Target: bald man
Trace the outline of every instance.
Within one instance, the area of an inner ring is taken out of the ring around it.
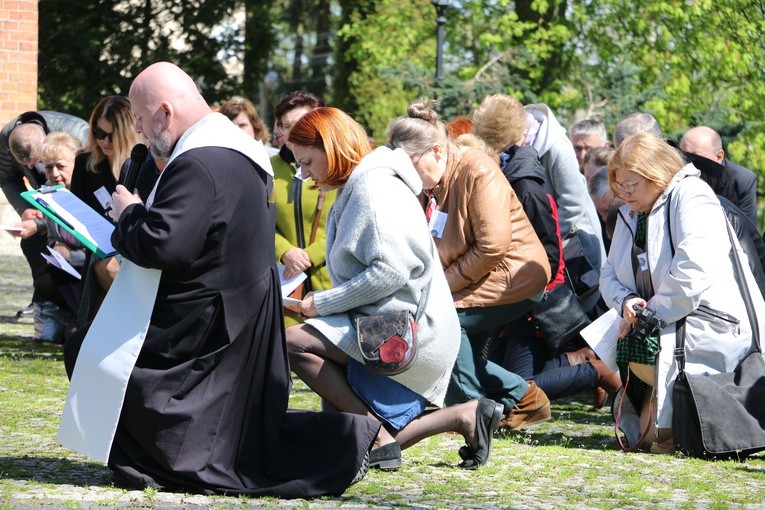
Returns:
[[[221,114],[213,113],[190,77],[177,66],[160,61],[136,76],[129,93],[137,131],[144,133],[154,157],[168,161],[145,205],[120,185],[113,194],[111,216],[118,222],[111,242],[124,257],[139,266],[162,270],[146,337],[130,377],[109,458],[115,484],[134,488],[157,487],[166,490],[293,498],[342,493],[361,471],[380,424],[360,414],[287,412],[291,378],[283,336],[281,299],[274,247],[275,212],[272,170],[265,149]],[[70,374],[87,329],[77,330],[65,346],[65,361]],[[118,281],[109,292],[119,292]]]
[[[745,215],[756,225],[757,221],[757,177],[752,171],[742,166],[726,160],[720,135],[714,130],[706,126],[699,126],[691,129],[684,134],[679,144],[679,148],[683,151],[701,156],[724,166],[729,181],[732,185],[732,195],[727,197],[740,208]]]

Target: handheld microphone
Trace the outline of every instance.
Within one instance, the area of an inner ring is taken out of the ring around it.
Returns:
[[[122,184],[132,193],[133,193],[140,171],[141,167],[147,158],[149,150],[146,145],[139,143],[132,148],[130,158],[130,163],[125,176],[125,182]]]

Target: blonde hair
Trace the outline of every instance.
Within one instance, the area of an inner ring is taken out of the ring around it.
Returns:
[[[390,123],[387,129],[388,139],[387,145],[392,149],[401,148],[412,158],[423,155],[435,145],[445,146],[449,138],[446,129],[434,109],[435,101],[430,100],[415,102],[408,107],[406,117],[400,117]]]
[[[497,152],[501,152],[522,140],[527,128],[527,118],[523,105],[516,99],[510,96],[502,94],[494,94],[486,97],[473,113],[473,133],[483,139]]]
[[[91,154],[87,164],[87,170],[97,174],[97,166],[103,161],[108,159],[99,146],[94,134],[99,119],[103,118],[112,125],[112,142],[114,154],[110,163],[111,172],[115,179],[119,178],[121,167],[130,156],[131,151],[134,145],[139,142],[139,136],[135,129],[135,123],[131,111],[131,105],[129,99],[122,96],[108,96],[99,101],[92,113],[89,120],[90,129],[89,140]]]
[[[465,133],[458,136],[454,141],[457,146],[463,148],[472,148],[480,150],[489,156],[493,161],[499,165],[499,157],[496,151],[489,146],[483,139],[472,133]]]
[[[45,164],[55,162],[62,157],[64,152],[70,152],[73,165],[75,156],[82,150],[80,142],[70,134],[66,132],[51,132],[45,138],[38,149],[37,155],[41,162]]]
[[[620,196],[614,185],[615,181],[615,175],[618,170],[630,171],[646,179],[660,190],[665,190],[676,173],[683,167],[685,163],[681,153],[669,145],[661,138],[652,133],[646,132],[638,132],[625,139],[619,146],[608,165],[608,182],[615,196]]]

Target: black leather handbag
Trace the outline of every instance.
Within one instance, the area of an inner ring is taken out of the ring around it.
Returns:
[[[674,441],[678,449],[688,456],[709,459],[734,459],[741,460],[754,453],[765,450],[765,362],[761,350],[758,324],[750,292],[735,245],[730,225],[728,231],[731,242],[735,276],[740,285],[752,331],[754,352],[748,355],[733,372],[707,375],[694,375],[685,373],[685,318],[678,322],[675,355],[678,371],[672,397],[673,407],[672,425]]]
[[[568,281],[564,281],[545,294],[541,301],[535,304],[530,311],[531,321],[550,351],[554,354],[560,353],[567,343],[575,337],[585,327],[592,322],[582,308],[576,295]]]

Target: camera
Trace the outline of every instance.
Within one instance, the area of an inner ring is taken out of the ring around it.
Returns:
[[[649,335],[662,328],[666,325],[656,314],[656,311],[648,307],[642,307],[638,304],[633,305],[633,310],[636,312],[637,322],[633,328],[631,335],[636,339],[643,342]]]

